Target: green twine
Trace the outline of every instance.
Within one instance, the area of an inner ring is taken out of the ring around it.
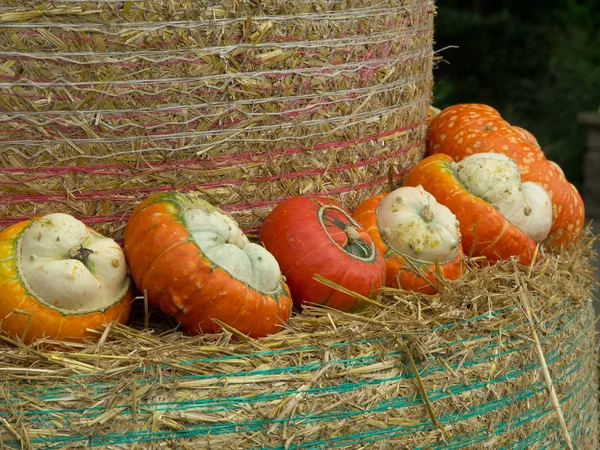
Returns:
[[[373,409],[352,411],[333,410],[325,414],[299,414],[291,418],[264,420],[254,420],[238,423],[213,424],[194,426],[184,430],[170,431],[119,433],[92,436],[72,435],[60,435],[30,439],[32,443],[49,449],[71,444],[95,447],[161,440],[165,441],[208,435],[260,431],[273,424],[292,426],[296,423],[307,424],[324,422],[418,405],[422,402],[418,397],[408,398],[398,397],[382,401]],[[379,429],[290,445],[288,449],[313,449],[327,447],[335,448],[356,444],[398,438],[420,431],[433,430],[430,420],[415,425],[386,427]],[[295,393],[295,390],[241,398],[236,397],[178,402],[151,402],[137,405],[140,411],[170,411],[203,407],[205,413],[231,411],[240,403],[272,401]],[[512,428],[517,428],[553,412],[553,408],[539,406],[507,421],[496,424],[493,433],[486,429],[476,431],[467,436],[455,436],[448,442],[419,448],[426,449],[457,449],[483,442]],[[437,418],[441,424],[451,423],[490,413],[509,404],[525,400],[545,390],[545,385],[539,381],[504,398],[495,400],[463,410],[451,412]],[[501,377],[470,384],[460,384],[429,392],[428,396],[431,402],[515,379],[527,372],[538,369],[540,364],[532,362],[524,367],[508,372]],[[308,395],[340,394],[367,386],[413,378],[411,372],[404,375],[356,383],[341,383],[334,386],[310,388],[302,392]],[[300,366],[277,368],[260,371],[168,378],[173,381],[249,375],[319,371],[323,367],[323,363],[312,363]],[[453,362],[451,368],[467,367],[522,350],[530,344],[496,352],[499,343],[495,340],[475,350],[473,359],[461,363]],[[106,410],[106,406],[97,408],[61,409],[23,412],[22,419],[27,418],[29,422],[44,423],[49,413],[81,413],[77,419],[96,417]],[[239,358],[265,356],[292,352],[317,350],[321,347],[312,346],[301,349],[286,349],[178,362],[181,365],[202,364]],[[542,429],[534,431],[529,435],[501,450],[523,450],[548,438],[557,429],[553,421]],[[577,404],[584,398],[586,409],[596,394],[587,389],[586,380],[578,380],[561,400],[562,404],[580,392]],[[547,363],[551,364],[561,358],[562,353],[573,351],[588,334],[585,326],[580,334],[559,351],[555,350],[546,355]],[[573,314],[565,313],[552,319],[555,328],[544,340],[557,336],[569,328],[574,320]],[[327,363],[350,368],[371,364],[377,356],[370,355],[362,357],[338,360]],[[513,307],[436,327],[430,331],[436,331],[502,314],[517,308]],[[517,327],[517,323],[489,333],[485,336],[474,336],[447,344],[448,348],[479,339],[488,339]],[[589,362],[593,355],[588,351],[583,359],[578,360],[564,371],[555,381],[559,382]],[[573,423],[577,416],[571,414],[566,417],[574,436],[585,421],[583,416]],[[390,339],[378,339],[333,344],[329,347],[338,347],[369,343],[383,343]],[[90,384],[98,395],[118,383],[100,382]],[[43,390],[49,400],[56,399],[67,386]],[[426,365],[420,376],[447,370],[445,366]],[[131,414],[130,405],[116,405],[113,409],[121,409],[120,414]],[[387,352],[401,363],[405,356],[402,351]],[[510,336],[500,343],[504,348],[519,339]],[[37,388],[21,387],[9,390],[11,394]],[[12,441],[4,443],[18,449],[19,442]],[[153,380],[140,379],[135,382],[146,384]],[[81,378],[89,375],[79,375],[72,378]],[[8,415],[0,411],[0,417]],[[72,426],[67,420],[66,428]]]
[[[242,372],[174,377],[163,377],[162,381],[179,381],[226,378],[233,376],[262,375],[272,375],[299,372],[313,371],[323,368],[323,363],[311,363],[305,365],[275,368],[264,370],[254,371],[250,373]],[[492,357],[503,356],[523,350],[524,346],[510,348],[499,353],[493,352],[499,345],[495,339],[474,351],[475,358],[466,364],[471,365],[478,364]],[[368,355],[364,357],[330,361],[328,365],[342,365],[348,369],[370,364],[377,359],[378,355]],[[571,313],[565,313],[555,319],[556,325],[554,332],[549,337],[553,337],[564,330],[575,320]],[[55,394],[44,394],[38,392],[37,399],[41,401],[48,401],[63,395],[63,391],[71,387],[78,387],[78,385],[69,385],[65,386],[57,386],[49,389],[60,391]],[[96,390],[96,395],[101,395],[117,383],[109,383],[92,383],[87,386]],[[47,412],[69,412],[102,411],[107,407],[100,407],[96,408],[51,410]],[[427,375],[447,369],[443,366],[437,366],[429,365],[420,373]],[[501,342],[500,346],[509,347],[513,342],[521,340],[516,337],[510,337]],[[471,341],[483,338],[483,336],[474,336],[470,338],[450,343],[448,346]],[[14,388],[8,392],[12,394],[36,389],[32,387]],[[159,380],[156,378],[148,378],[134,381],[138,383],[148,384]],[[226,402],[230,399],[234,402],[239,402],[237,398],[208,399],[207,401]],[[507,326],[500,330],[496,330],[489,335],[494,336],[513,327]],[[402,351],[388,352],[388,356],[404,356]],[[383,342],[384,339],[359,341],[359,343]],[[340,343],[331,346],[345,346],[358,343]],[[272,352],[259,352],[264,355],[272,355],[280,352],[274,351]],[[293,391],[274,394],[282,396],[294,393]],[[148,403],[143,406],[158,406],[162,403]],[[129,389],[121,391],[122,395],[130,395]],[[229,357],[210,358],[210,360],[223,360]],[[397,381],[396,377],[382,381]],[[399,363],[406,364],[405,360],[400,358]],[[455,363],[449,367],[456,368],[459,366]],[[6,404],[5,400],[0,400],[0,404]],[[412,374],[403,378],[413,378]],[[275,398],[269,398],[264,401],[271,401]],[[162,404],[173,404],[173,402],[165,402]],[[43,392],[47,392],[46,388],[41,388]],[[304,351],[304,348],[293,351]],[[492,351],[488,353],[483,353],[488,350]]]
[[[90,447],[95,447],[113,444],[119,444],[191,437],[209,434],[222,434],[232,432],[259,431],[270,423],[299,421],[305,424],[310,417],[310,423],[347,417],[353,412],[348,412],[344,414],[335,413],[332,417],[322,415],[316,416],[298,416],[293,419],[277,419],[269,422],[253,420],[243,424],[217,424],[217,426],[202,426],[176,432],[142,432],[126,434],[111,434],[91,437],[86,444]],[[300,444],[288,448],[317,448],[322,445],[329,447],[337,447],[346,445],[353,442],[371,442],[382,439],[389,439],[432,429],[431,423],[427,421],[415,426],[393,427],[335,438],[331,441],[317,441]],[[456,421],[457,417],[464,419],[488,413],[511,403],[529,398],[537,392],[544,390],[543,384],[538,382],[506,398],[487,403],[474,408],[468,412],[447,414],[437,419],[442,423],[446,423]],[[360,415],[392,408],[401,408],[420,404],[419,400],[410,401],[400,398],[396,398],[390,403],[371,410],[354,412]],[[433,391],[430,395],[431,400],[438,400],[449,395],[455,395],[491,384],[488,382],[463,387],[462,389],[450,389],[450,392],[439,390]],[[80,442],[87,439],[83,436],[62,436],[51,439],[38,438],[31,441],[36,444],[46,444],[52,442]],[[547,414],[551,409],[546,410],[530,411],[520,416],[522,420],[515,425],[515,418],[510,426],[521,426],[532,420]],[[581,367],[582,361],[580,360],[555,381],[559,382]],[[563,398],[563,402],[586,386],[584,381],[580,381],[569,395]],[[475,443],[489,438],[487,432],[479,436],[469,436],[469,442]],[[444,443],[442,447],[427,447],[432,449],[437,448],[451,449],[461,447],[463,440],[457,441],[451,447]],[[559,359],[559,355],[554,352],[553,356],[548,358],[548,365]],[[498,435],[506,430],[500,424],[495,430]],[[511,379],[506,376],[493,382],[503,382]],[[577,346],[579,338],[571,347]],[[528,369],[540,368],[538,366],[532,366]],[[568,348],[564,351],[570,351],[574,348]],[[517,374],[523,371],[513,371]],[[587,357],[591,358],[589,351]]]
[[[270,402],[298,392],[293,390],[260,395],[250,398],[228,397],[196,400],[142,403],[137,405],[141,411],[159,411],[163,412],[177,410],[196,409],[200,406],[213,409],[205,409],[204,413],[211,413],[230,410],[240,403],[249,403]],[[415,374],[408,372],[403,375],[356,383],[340,383],[334,386],[312,388],[305,391],[308,395],[321,395],[331,393],[344,393],[367,386],[375,386],[388,382],[413,379]],[[54,409],[23,412],[23,417],[29,417],[32,422],[46,422],[46,417],[35,419],[30,416],[46,416],[53,413],[81,413],[78,419],[90,419],[98,416],[106,411],[106,406],[99,407]],[[470,367],[487,361],[491,358],[504,356],[521,351],[525,347],[510,348],[501,352],[494,352],[499,344],[494,340],[490,345],[492,351],[462,363],[455,362],[449,365],[452,369],[458,369],[460,365],[464,367]],[[258,375],[310,370],[318,370],[324,366],[320,363],[315,363],[289,368],[278,368],[275,373],[271,370],[254,371],[251,375]],[[364,358],[331,361],[329,364],[339,365],[343,362],[346,369],[372,363],[376,356],[372,355]],[[502,382],[519,377],[523,372],[538,366],[526,366],[521,369],[517,369],[507,374],[502,378],[494,379],[492,383]],[[570,326],[574,318],[570,316],[560,327],[556,327],[552,333],[542,341],[557,336]],[[420,373],[424,376],[447,370],[444,366],[429,366]],[[469,390],[469,385],[452,387],[447,390],[453,394],[458,394]],[[113,405],[113,409],[121,409],[120,414],[131,414],[130,405]],[[212,378],[211,374],[204,376],[182,377],[182,379],[199,379]],[[477,387],[489,386],[489,382],[478,383]],[[389,352],[388,355],[399,356],[401,352]],[[224,374],[232,376],[246,375],[246,373]],[[0,412],[0,416],[10,417],[8,412]],[[414,403],[403,405],[396,405],[393,407],[407,407]],[[128,391],[124,390],[122,395],[128,395]],[[502,346],[506,346],[508,342],[502,342]],[[432,400],[437,399],[434,392]],[[416,400],[414,405],[420,401]],[[561,315],[559,321],[563,319]]]

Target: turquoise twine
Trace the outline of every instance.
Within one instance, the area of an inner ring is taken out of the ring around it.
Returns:
[[[175,364],[184,366],[188,365],[205,363],[207,364],[245,358],[250,358],[308,351],[319,350],[323,348],[318,346],[306,346],[308,347],[293,348],[249,353],[245,354],[231,355],[176,362]],[[451,323],[434,327],[429,330],[431,332],[447,329],[457,326],[466,324],[480,320],[499,316],[507,312],[515,310],[517,306],[512,306],[472,317],[468,319],[459,319]],[[376,339],[329,344],[326,348],[337,348],[368,343],[380,343],[392,341],[393,337]],[[69,385],[63,385],[40,388],[36,387],[23,387],[9,390],[20,392],[28,390],[41,390],[45,391],[60,390],[71,388],[78,388],[81,384],[73,384]],[[450,346],[483,338],[496,335],[500,332],[495,330],[486,336],[475,336],[447,344]],[[104,387],[109,388],[115,386],[119,382],[96,382],[94,383],[85,384],[89,387]],[[131,380],[139,384],[147,384],[152,381],[159,381],[158,378],[143,378],[145,379]],[[95,374],[76,374],[68,377],[72,379],[78,379],[95,376]],[[519,326],[526,322],[520,322],[503,328],[502,333]],[[558,310],[562,306],[568,303],[571,300],[568,298],[560,304],[555,306],[553,310]],[[155,364],[147,368],[160,367],[166,369],[171,367],[167,365]],[[172,381],[181,380],[182,376],[175,378],[164,378],[160,381]],[[143,368],[139,368],[132,371],[132,373],[138,372],[147,369]],[[211,377],[218,376],[218,374],[209,376]],[[231,376],[231,374],[227,374],[223,376]],[[1,405],[5,401],[0,401]]]
[[[88,445],[92,447],[111,444],[140,442],[159,439],[170,439],[190,437],[206,434],[221,434],[221,432],[227,432],[227,428],[219,430],[212,427],[196,427],[195,429],[183,430],[179,432],[133,433],[128,435],[114,434],[103,436],[95,436],[89,439],[83,436],[56,437],[65,442],[88,440]],[[305,446],[314,444],[318,446],[325,444],[329,446],[343,446],[348,439],[360,439],[360,442],[373,442],[374,440],[387,439],[399,432],[403,434],[431,428],[431,424],[426,422],[416,427],[404,427],[400,429],[382,430],[383,436],[371,431],[363,436],[357,434],[339,438],[340,444],[333,442],[322,442],[306,443],[294,448],[312,448]],[[371,411],[362,411],[357,414],[363,414],[380,411],[389,408],[400,408],[420,404],[419,400],[408,401],[398,398],[389,403]],[[475,385],[459,388],[454,386],[450,389],[450,393],[455,395],[475,388],[482,387],[494,382],[501,382],[510,379],[507,375],[504,379],[498,379],[483,383],[479,386]],[[31,441],[32,443],[49,445],[52,441],[56,443],[56,439],[39,438]],[[432,401],[446,397],[447,393],[434,391],[429,394]],[[251,425],[248,431],[260,430],[266,425],[260,421]],[[516,394],[512,394],[510,398],[498,403],[498,408],[510,403],[514,403]],[[548,356],[548,364],[550,364],[560,358],[557,352],[551,352]],[[283,419],[279,422],[289,422],[301,420],[304,424],[309,417],[298,417],[293,419]],[[539,390],[543,390],[543,386],[539,385],[528,388],[532,395]],[[446,415],[439,421],[455,421],[457,416]],[[570,351],[580,342],[580,337],[564,351]],[[477,409],[470,414],[477,415],[489,412]],[[311,422],[322,421],[325,417],[313,417]],[[581,362],[571,367],[570,373],[580,367]],[[511,376],[519,376],[524,370],[516,371]],[[536,369],[537,364],[524,369]],[[236,431],[240,432],[240,424],[236,424]],[[572,320],[567,320],[566,325],[570,324]],[[466,418],[463,413],[459,417]],[[244,399],[245,403],[250,399]],[[484,436],[485,440],[490,437]],[[338,415],[333,419],[341,417]]]
[[[256,396],[252,398],[244,398],[234,397],[198,400],[190,400],[183,402],[156,402],[142,403],[137,405],[141,411],[167,411],[191,409],[196,409],[200,406],[216,406],[215,408],[203,410],[207,413],[211,413],[230,410],[240,403],[253,403],[274,401],[286,396],[296,394],[296,390]],[[384,378],[369,382],[357,383],[341,383],[337,385],[323,388],[314,388],[304,391],[308,394],[319,395],[330,393],[341,393],[358,389],[366,385],[375,386],[386,382],[413,379],[415,374],[410,372],[400,376]],[[109,407],[101,406],[92,408],[64,409],[54,409],[24,412],[23,416],[29,418],[31,422],[45,422],[47,418],[33,418],[30,416],[46,416],[52,413],[78,413],[78,419],[89,419],[98,416],[106,411]],[[521,351],[523,346],[502,351],[489,353],[463,363],[462,367],[468,367],[485,362],[492,358],[498,357]],[[573,318],[571,317],[560,327],[556,327],[553,332],[548,338],[557,336],[572,324]],[[429,366],[420,373],[426,375],[446,370],[443,366]],[[116,406],[111,407],[116,410],[121,409],[120,414],[131,414],[130,405]],[[519,377],[523,370],[516,370],[507,375],[507,380]],[[272,374],[269,370],[252,372],[253,375],[260,374]],[[310,369],[315,370],[322,368],[322,364],[313,364]],[[468,386],[459,389],[455,388],[454,392],[464,392],[460,389],[470,390]],[[454,363],[448,365],[454,369],[458,369],[459,363]],[[493,340],[492,350],[498,346],[497,342]],[[197,376],[192,379],[203,379],[208,376]],[[0,413],[0,417],[4,416],[9,417],[8,413]],[[330,363],[338,365],[339,361],[334,361]],[[390,352],[389,354],[399,354],[399,352]],[[493,382],[506,381],[497,379]],[[506,341],[501,344],[506,347]],[[122,394],[127,395],[123,390]],[[353,360],[343,360],[347,362]]]
[[[264,356],[271,356],[283,353],[293,353],[320,349],[320,347],[312,346],[300,348],[258,352],[244,355],[235,355],[180,362],[181,365],[188,365],[194,363],[209,363],[247,357]],[[8,393],[21,393],[36,390],[39,394],[35,397],[41,401],[47,401],[63,395],[62,391],[71,388],[79,388],[80,384],[70,384],[43,388],[29,387],[11,388]],[[259,374],[268,375],[318,369],[322,367],[322,363],[314,363],[301,366],[271,369],[267,371],[254,371],[249,374],[255,375]],[[202,375],[198,376],[164,377],[159,381],[173,381],[196,380],[207,378],[224,378],[232,376],[242,376],[249,375],[245,372],[236,372],[234,373]],[[495,330],[486,336],[475,336],[446,344],[449,347],[484,338],[489,338],[510,330],[520,324],[515,324],[504,327],[500,330]],[[432,328],[433,331],[445,329],[458,324],[479,320],[504,313],[515,308],[514,307],[496,311],[491,314],[487,313],[470,319]],[[378,356],[373,355],[349,360],[337,360],[328,364],[349,363],[349,368],[368,364]],[[97,395],[103,394],[110,388],[115,386],[118,382],[99,382],[86,384],[87,387],[97,389]],[[391,339],[382,339],[368,340],[330,344],[331,348],[368,343],[381,343]],[[474,352],[478,354],[490,348],[497,349],[498,345],[495,340]],[[137,384],[147,384],[159,380],[157,377],[134,380]],[[565,313],[554,320],[560,323],[565,317],[569,317],[569,324],[573,319],[572,313]],[[500,344],[506,346],[519,338],[509,338]],[[403,352],[393,351],[387,355],[403,355]],[[60,390],[58,394],[51,395],[49,391]],[[127,390],[122,390],[123,396],[131,393]],[[508,352],[521,351],[521,346]],[[86,377],[90,375],[85,374],[72,377]],[[66,412],[69,410],[58,410],[55,412]],[[0,405],[7,402],[0,399]],[[442,366],[439,370],[431,369],[436,371],[445,370]],[[165,364],[164,368],[169,368]]]
[[[363,444],[388,439],[398,438],[412,434],[418,431],[428,431],[434,429],[433,425],[428,421],[415,426],[387,427],[371,431],[347,435],[325,440],[318,440],[287,446],[289,450],[310,449],[316,449],[326,447],[336,448],[359,443]],[[497,424],[493,434],[486,429],[481,431],[475,435],[461,436],[454,437],[451,441],[433,446],[418,447],[414,450],[435,449],[458,449],[488,440],[494,435],[498,435],[506,432],[509,426],[514,429],[553,412],[552,408],[539,407],[512,418],[510,423],[506,421]],[[91,437],[88,441],[87,446],[92,447],[148,441],[137,439],[147,433],[132,433],[120,436],[124,439],[104,439],[110,436]],[[585,381],[580,381],[560,400],[563,404],[578,393],[586,394],[579,397],[586,399],[585,407],[589,408],[595,392],[590,388],[583,390],[586,386]],[[524,446],[502,448],[517,450],[539,442],[546,437],[546,434],[535,431],[525,439]],[[159,432],[161,440],[193,437],[197,435],[184,432]],[[523,394],[519,400],[525,400],[543,390],[543,385],[536,388],[526,388],[520,392],[531,390],[528,394]],[[61,438],[61,443],[88,440],[84,437],[65,436]],[[463,420],[483,414],[475,408],[468,414],[462,415]],[[447,415],[437,418],[442,423],[454,420]],[[32,439],[30,443],[41,444],[45,443],[44,439]],[[273,447],[273,450],[284,450],[285,446]],[[5,442],[19,448],[18,442]],[[576,370],[580,364],[576,364],[571,371]],[[572,422],[572,417],[567,417],[567,422]],[[509,400],[503,406],[514,401]],[[52,448],[56,446],[52,445],[45,448]],[[591,358],[591,352],[586,357]],[[115,438],[119,436],[115,435],[109,437]],[[563,377],[557,381],[561,381]]]

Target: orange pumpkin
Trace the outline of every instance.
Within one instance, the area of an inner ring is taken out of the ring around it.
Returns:
[[[554,246],[560,246],[573,241],[579,237],[583,228],[585,215],[582,198],[574,186],[567,181],[559,167],[547,159],[532,134],[518,127],[514,127],[504,120],[494,108],[479,104],[458,104],[445,109],[431,121],[428,145],[428,154],[444,153],[451,156],[455,161],[459,161],[472,154],[492,152],[505,154],[515,161],[520,171],[522,181],[531,181],[539,184],[547,191],[552,201],[553,215],[552,226],[548,239],[549,243]]]
[[[125,322],[129,318],[132,296],[124,255],[120,247],[111,239],[104,238],[73,217],[65,214],[52,214],[21,222],[4,229],[0,234],[0,332],[29,344],[41,338],[57,341],[79,342],[98,339],[99,335],[87,330],[100,329],[112,321]]]
[[[125,252],[132,276],[139,290],[146,293],[149,303],[176,319],[189,334],[218,332],[222,328],[212,320],[217,319],[251,337],[260,337],[280,331],[291,315],[292,302],[276,261],[263,247],[250,242],[233,219],[207,202],[175,192],[167,192],[148,197],[134,210],[126,226],[124,238]]]
[[[450,156],[443,154],[438,154],[426,158],[416,165],[407,176],[404,181],[404,186],[421,186],[455,214],[459,222],[465,252],[473,256],[484,256],[491,262],[508,259],[513,256],[517,257],[522,264],[529,264],[532,260],[536,245],[532,239],[508,220],[502,213],[488,202],[469,192],[463,183],[458,177],[456,165]],[[547,229],[551,228],[549,219]],[[547,216],[552,215],[548,209]]]
[[[439,285],[439,277],[449,280],[457,279],[462,274],[462,247],[458,221],[449,209],[437,202],[433,196],[420,187],[402,187],[389,194],[382,194],[366,200],[359,205],[352,214],[354,218],[370,235],[378,249],[384,256],[386,263],[386,286],[421,292],[425,294],[435,294]]]
[[[534,135],[532,133],[525,129],[521,127],[515,126],[510,127],[515,131],[526,141],[531,144],[532,144],[537,147],[540,147],[538,142]]]
[[[527,130],[517,126],[510,127],[515,131],[525,140],[529,143],[539,148],[541,148],[537,140],[533,134]],[[558,164],[553,161],[548,160],[549,163],[555,168],[559,175],[560,180],[566,183],[566,178],[564,173],[562,169]]]

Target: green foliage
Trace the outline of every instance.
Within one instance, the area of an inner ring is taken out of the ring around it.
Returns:
[[[475,102],[488,104],[498,109],[506,120],[529,130],[535,135],[548,157],[561,165],[568,178],[579,187],[582,180],[582,168],[585,145],[585,128],[577,122],[577,113],[586,110],[597,110],[600,105],[600,3],[595,0],[564,0],[553,2],[535,0],[475,1],[469,2],[438,0],[438,14],[436,18],[436,49],[454,45],[460,47],[443,50],[440,54],[444,59],[434,73],[436,83],[434,89],[435,106],[442,107],[457,103]]]

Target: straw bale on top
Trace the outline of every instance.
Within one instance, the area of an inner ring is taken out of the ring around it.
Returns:
[[[298,194],[330,195],[350,208],[370,195],[392,188],[424,154],[427,108],[431,102],[433,6],[432,0],[371,0],[235,1],[149,0],[117,1],[57,0],[8,0],[0,11],[0,72],[2,87],[0,91],[0,227],[36,215],[59,211],[71,214],[118,238],[123,223],[139,198],[158,191],[174,189],[199,191],[205,199],[230,211],[247,231],[258,228],[262,217],[281,199]]]

